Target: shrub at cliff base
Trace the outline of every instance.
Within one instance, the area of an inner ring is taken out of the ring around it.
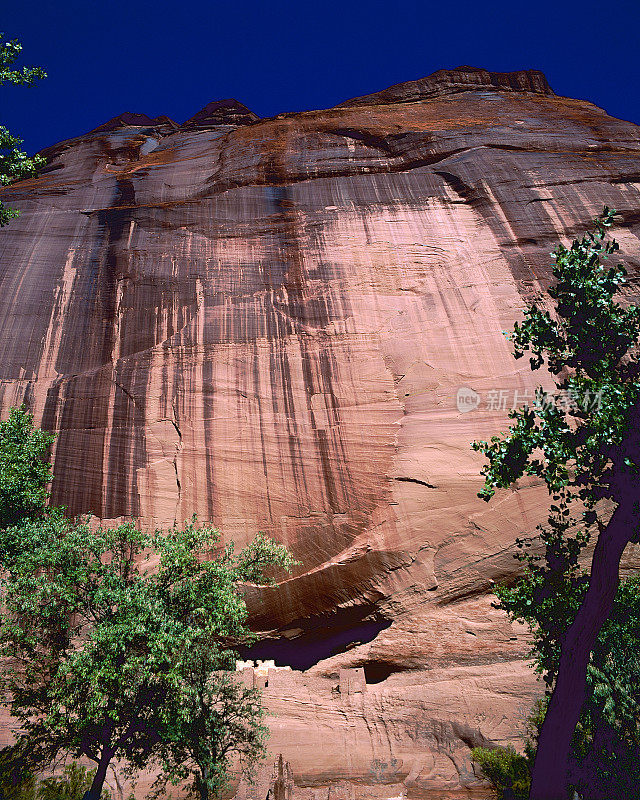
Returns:
[[[36,791],[36,800],[81,800],[90,788],[95,774],[95,770],[89,770],[85,767],[73,762],[66,766],[62,775],[44,779],[39,782]],[[111,796],[107,790],[103,789],[100,800],[111,800]]]
[[[0,799],[5,800],[81,800],[90,788],[95,772],[75,762],[65,766],[63,774],[39,780],[22,764],[22,754],[14,747],[9,746],[0,750]],[[100,800],[112,800],[108,790],[103,790]]]
[[[528,798],[531,781],[530,766],[526,757],[516,752],[512,745],[505,748],[473,748],[471,753],[473,761],[480,766],[484,774],[495,788],[498,800],[524,800]]]

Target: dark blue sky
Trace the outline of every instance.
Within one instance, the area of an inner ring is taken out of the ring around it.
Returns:
[[[43,66],[50,76],[35,89],[7,87],[0,89],[0,122],[22,137],[29,152],[84,132],[124,111],[168,115],[181,123],[211,100],[235,97],[263,117],[287,111],[321,108],[444,68],[467,64],[498,71],[532,68],[543,69],[556,93],[590,100],[614,115],[640,124],[640,4],[635,0],[608,2],[561,0],[519,1],[456,0],[388,2],[317,0],[234,0],[127,0],[9,0],[0,14],[0,30],[24,42],[23,63]]]

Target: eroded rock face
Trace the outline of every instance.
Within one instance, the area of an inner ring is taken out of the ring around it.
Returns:
[[[538,689],[523,661],[525,637],[491,607],[490,586],[515,572],[511,544],[545,517],[546,493],[531,482],[486,504],[477,498],[483,461],[468,445],[507,427],[506,409],[524,399],[545,376],[530,375],[526,358],[516,362],[504,337],[527,299],[550,282],[549,251],[581,234],[606,203],[624,219],[616,232],[635,293],[640,250],[640,130],[588,103],[554,96],[540,72],[499,74],[459,67],[330,109],[259,120],[235,100],[211,104],[180,128],[169,119],[125,119],[49,149],[45,174],[3,190],[3,199],[20,207],[23,214],[0,233],[0,390],[2,409],[26,401],[46,428],[57,431],[53,501],[106,520],[135,516],[148,525],[169,525],[196,514],[242,545],[262,530],[290,546],[303,565],[291,579],[249,595],[256,626],[271,636],[257,656],[285,661],[296,648],[312,668],[269,690],[274,752],[290,763],[301,797],[362,798],[408,791],[410,796],[466,796],[480,787],[467,759],[471,740],[516,741],[519,719]],[[334,703],[333,685],[344,668],[364,668],[368,687],[349,707]]]

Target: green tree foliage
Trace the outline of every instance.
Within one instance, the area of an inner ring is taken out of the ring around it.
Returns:
[[[166,704],[163,715],[164,725],[160,744],[157,750],[156,760],[163,771],[155,787],[159,795],[168,781],[174,784],[190,782],[191,794],[204,800],[210,797],[220,797],[229,787],[230,771],[235,764],[239,764],[242,774],[249,779],[253,777],[255,765],[266,756],[266,738],[269,730],[262,723],[265,713],[262,707],[258,690],[245,687],[233,673],[222,671],[209,650],[201,648],[190,652],[179,665],[180,679],[178,690],[171,695],[171,702]]]
[[[157,788],[161,788],[167,780],[175,784],[191,779],[191,792],[204,800],[212,796],[219,797],[228,789],[232,766],[236,766],[244,777],[251,780],[257,764],[266,754],[267,727],[261,723],[265,713],[261,705],[261,692],[244,686],[233,671],[237,654],[233,648],[221,648],[212,637],[200,637],[180,652],[180,657],[175,661],[172,688],[161,710],[159,742],[154,751],[154,760],[163,769]],[[226,632],[226,645],[249,644],[258,638],[246,627],[247,612],[244,600],[238,603],[237,585],[251,583],[270,583],[269,568],[275,567],[289,571],[296,563],[285,548],[260,534],[236,556],[233,541],[225,548],[218,583],[228,582],[227,596],[221,604],[226,615],[235,625]],[[189,559],[195,543],[188,541],[182,556]],[[168,541],[170,552],[183,548],[183,543]],[[161,545],[168,546],[164,538]]]
[[[640,399],[640,385],[637,379],[637,358],[627,358],[637,347],[640,336],[640,306],[622,306],[615,298],[620,286],[626,282],[626,271],[622,265],[608,266],[603,262],[620,248],[617,241],[606,241],[606,229],[612,225],[615,212],[605,208],[605,213],[596,223],[596,232],[574,241],[570,249],[560,245],[554,253],[553,275],[556,281],[548,293],[555,305],[555,314],[548,309],[543,298],[538,298],[525,311],[524,322],[515,324],[510,340],[514,343],[514,357],[521,358],[527,349],[531,351],[530,364],[533,371],[545,366],[556,377],[557,393],[550,397],[539,388],[537,405],[509,412],[515,422],[506,436],[493,436],[490,442],[474,442],[473,448],[484,453],[490,461],[482,470],[486,483],[479,495],[488,502],[498,488],[507,488],[524,474],[542,478],[552,494],[559,494],[568,501],[580,499],[592,510],[601,498],[617,499],[618,482],[613,469],[636,475],[639,468],[625,451],[631,421]],[[584,521],[591,525],[596,521],[591,512]]]
[[[536,670],[542,677],[548,692],[552,689],[558,673],[562,643],[571,624],[574,620],[586,593],[589,580],[589,573],[580,566],[580,556],[590,539],[590,528],[571,516],[567,500],[555,495],[557,505],[550,511],[547,525],[538,526],[539,538],[517,539],[516,544],[519,552],[513,556],[524,565],[524,575],[512,586],[502,586],[495,589],[499,602],[496,606],[506,611],[512,619],[528,622],[533,640],[531,654]]]
[[[0,659],[3,689],[34,764],[48,764],[61,752],[90,759],[98,765],[86,800],[99,800],[109,763],[116,757],[134,768],[145,766],[164,737],[172,735],[174,744],[191,730],[208,733],[225,724],[228,737],[252,737],[260,719],[255,698],[226,688],[212,673],[232,666],[234,645],[250,640],[242,583],[262,579],[271,568],[290,568],[292,561],[287,549],[262,536],[236,555],[232,546],[221,548],[217,530],[193,522],[165,533],[146,534],[128,522],[114,529],[94,529],[85,521],[70,521],[54,508],[42,519],[28,520],[0,531],[0,551],[4,575],[3,606],[0,610]],[[187,701],[196,688],[211,710],[195,709]],[[226,750],[214,750],[217,779],[224,773]],[[195,688],[193,681],[194,663],[206,684]],[[245,714],[246,725],[237,725],[236,718]]]
[[[0,528],[17,523],[20,519],[37,517],[43,513],[49,494],[47,488],[51,480],[51,468],[48,461],[49,450],[55,436],[34,428],[32,415],[23,408],[10,409],[9,418],[0,422]]]
[[[619,565],[625,545],[637,540],[640,527],[640,387],[637,352],[640,335],[640,308],[618,302],[616,296],[626,277],[622,265],[608,266],[605,260],[619,249],[616,242],[605,239],[615,213],[605,209],[593,232],[555,251],[554,284],[549,291],[552,307],[540,296],[528,308],[511,336],[517,359],[529,350],[532,370],[545,366],[556,378],[556,390],[549,398],[539,389],[536,406],[515,410],[509,415],[515,420],[507,434],[472,445],[490,460],[483,470],[485,485],[479,496],[488,501],[497,489],[509,487],[522,475],[536,476],[545,482],[552,498],[548,526],[543,532],[544,558],[528,557],[529,575],[515,590],[504,590],[500,598],[511,613],[533,622],[538,665],[552,693],[539,736],[530,797],[534,800],[564,800],[567,791],[572,744],[591,680],[594,698],[608,685],[602,707],[619,722],[628,699],[633,708],[636,702],[627,693],[624,700],[608,679],[596,680],[596,669],[609,676],[613,653],[599,652],[601,632],[615,607]],[[578,568],[578,555],[593,534],[598,535],[589,574]],[[628,601],[635,584],[628,584],[620,596]],[[618,635],[631,634],[617,616]],[[607,746],[621,744],[615,737]],[[629,661],[624,669],[636,669]]]
[[[12,135],[7,128],[0,125],[0,185],[7,185],[13,182],[35,175],[38,169],[45,165],[45,160],[39,156],[29,158],[26,153],[21,150],[22,140]],[[0,86],[8,84],[32,86],[39,80],[46,77],[46,73],[39,67],[24,67],[17,69],[13,66],[20,55],[22,46],[18,40],[2,41],[5,35],[0,32]],[[18,216],[19,211],[7,207],[0,201],[0,227],[6,225],[10,219]]]

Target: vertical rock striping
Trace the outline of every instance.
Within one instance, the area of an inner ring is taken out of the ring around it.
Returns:
[[[306,647],[305,631],[334,632],[341,644],[304,674],[292,671],[265,692],[273,717],[273,751],[291,764],[278,791],[289,797],[292,771],[300,798],[467,797],[482,788],[467,755],[474,742],[516,740],[516,721],[538,689],[523,663],[525,636],[490,606],[492,584],[514,574],[511,546],[516,536],[530,534],[545,515],[546,496],[532,480],[487,506],[477,499],[482,459],[468,444],[505,428],[507,408],[530,395],[539,378],[513,358],[502,331],[511,328],[527,298],[549,286],[549,251],[583,232],[605,203],[619,210],[624,220],[616,234],[631,274],[627,292],[636,295],[640,245],[640,127],[613,118],[589,103],[555,96],[539,72],[495,73],[465,67],[445,71],[328,109],[259,119],[236,100],[211,103],[181,127],[166,118],[125,113],[92,132],[51,147],[42,176],[2,189],[3,200],[19,207],[22,215],[0,234],[0,397],[1,409],[26,401],[44,427],[56,431],[53,501],[106,520],[135,516],[148,525],[170,525],[196,514],[242,546],[261,530],[289,545],[304,566],[273,589],[252,588],[249,599],[256,627],[268,633],[267,649],[288,640]],[[479,394],[478,408],[460,412],[455,399],[461,387]],[[364,681],[364,689],[342,697],[342,687]],[[362,627],[384,619],[372,640]]]

